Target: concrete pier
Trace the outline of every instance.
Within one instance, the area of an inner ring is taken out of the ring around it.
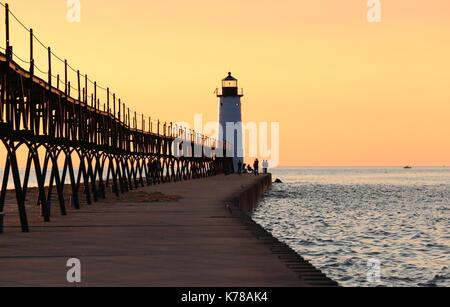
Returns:
[[[273,237],[249,218],[247,213],[252,210],[266,188],[270,187],[270,176],[232,175],[146,187],[132,192],[119,198],[111,198],[78,211],[70,210],[69,215],[64,217],[57,215],[55,207],[51,223],[42,223],[36,208],[31,217],[31,233],[21,233],[14,220],[14,212],[9,212],[5,219],[5,233],[0,235],[0,286],[75,286],[66,280],[68,258],[78,258],[81,262],[82,286],[136,286],[237,287],[332,286],[336,284],[285,245]]]

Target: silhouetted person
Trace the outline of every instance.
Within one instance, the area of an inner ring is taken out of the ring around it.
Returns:
[[[268,173],[268,170],[269,164],[267,160],[264,160],[262,165],[263,169],[263,173],[266,174]]]
[[[157,179],[159,185],[163,179],[162,176],[163,175],[162,172],[162,166],[160,160],[158,159],[156,163],[156,167]]]
[[[254,172],[255,176],[258,176],[259,174],[259,160],[257,159],[255,159],[253,167],[254,167]]]
[[[242,173],[243,167],[242,169],[243,165],[243,164],[241,160],[239,160],[238,163],[238,174],[241,175]]]
[[[150,162],[149,163],[150,177],[150,181],[153,186],[156,182],[156,173],[155,162],[154,160]]]

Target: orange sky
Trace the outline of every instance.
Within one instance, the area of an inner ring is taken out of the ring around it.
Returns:
[[[82,23],[69,24],[66,20],[66,0],[17,0],[9,1],[12,11],[28,25],[33,27],[37,36],[46,44],[50,44],[56,53],[100,83],[111,87],[132,109],[170,121],[192,121],[194,113],[202,113],[206,120],[217,120],[217,102],[212,92],[229,70],[238,77],[246,95],[243,101],[244,121],[276,121],[281,123],[281,165],[335,166],[364,165],[450,165],[450,2],[446,0],[382,0],[382,23],[372,25],[366,21],[366,0],[329,0],[325,1],[287,0],[280,1],[256,0],[166,0],[162,1],[146,0],[115,1],[107,0],[82,0]],[[11,42],[16,53],[28,58],[28,35],[13,28]],[[43,53],[37,56],[37,65],[46,68]],[[0,35],[2,47],[4,39],[2,22]]]

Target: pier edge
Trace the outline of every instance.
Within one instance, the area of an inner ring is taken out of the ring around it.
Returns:
[[[320,270],[314,266],[288,245],[275,237],[267,230],[253,220],[251,216],[256,210],[265,194],[272,186],[272,175],[268,174],[261,177],[255,182],[247,186],[241,186],[242,190],[235,195],[230,202],[231,204],[230,210],[234,216],[240,218],[242,222],[255,237],[263,244],[267,245],[273,255],[277,257],[282,262],[299,277],[299,284],[311,287],[339,287],[338,283],[327,276]]]

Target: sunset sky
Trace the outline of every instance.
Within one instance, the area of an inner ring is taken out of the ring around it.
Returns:
[[[450,0],[382,0],[382,23],[368,23],[366,0],[285,0],[281,1],[253,0],[158,0],[113,1],[109,0],[81,0],[81,23],[69,23],[66,19],[66,0],[17,0],[9,2],[12,11],[28,26],[32,27],[43,43],[52,46],[54,52],[104,86],[108,86],[132,108],[139,112],[170,121],[192,121],[195,113],[202,113],[205,120],[217,120],[217,98],[212,93],[229,70],[238,78],[245,92],[243,101],[244,121],[281,122],[281,164],[287,166],[331,166],[450,165]],[[28,34],[16,27],[12,27],[11,42],[17,55],[28,58]],[[38,66],[46,68],[45,52],[42,48],[36,59]],[[0,43],[4,47],[4,22],[1,22]]]

